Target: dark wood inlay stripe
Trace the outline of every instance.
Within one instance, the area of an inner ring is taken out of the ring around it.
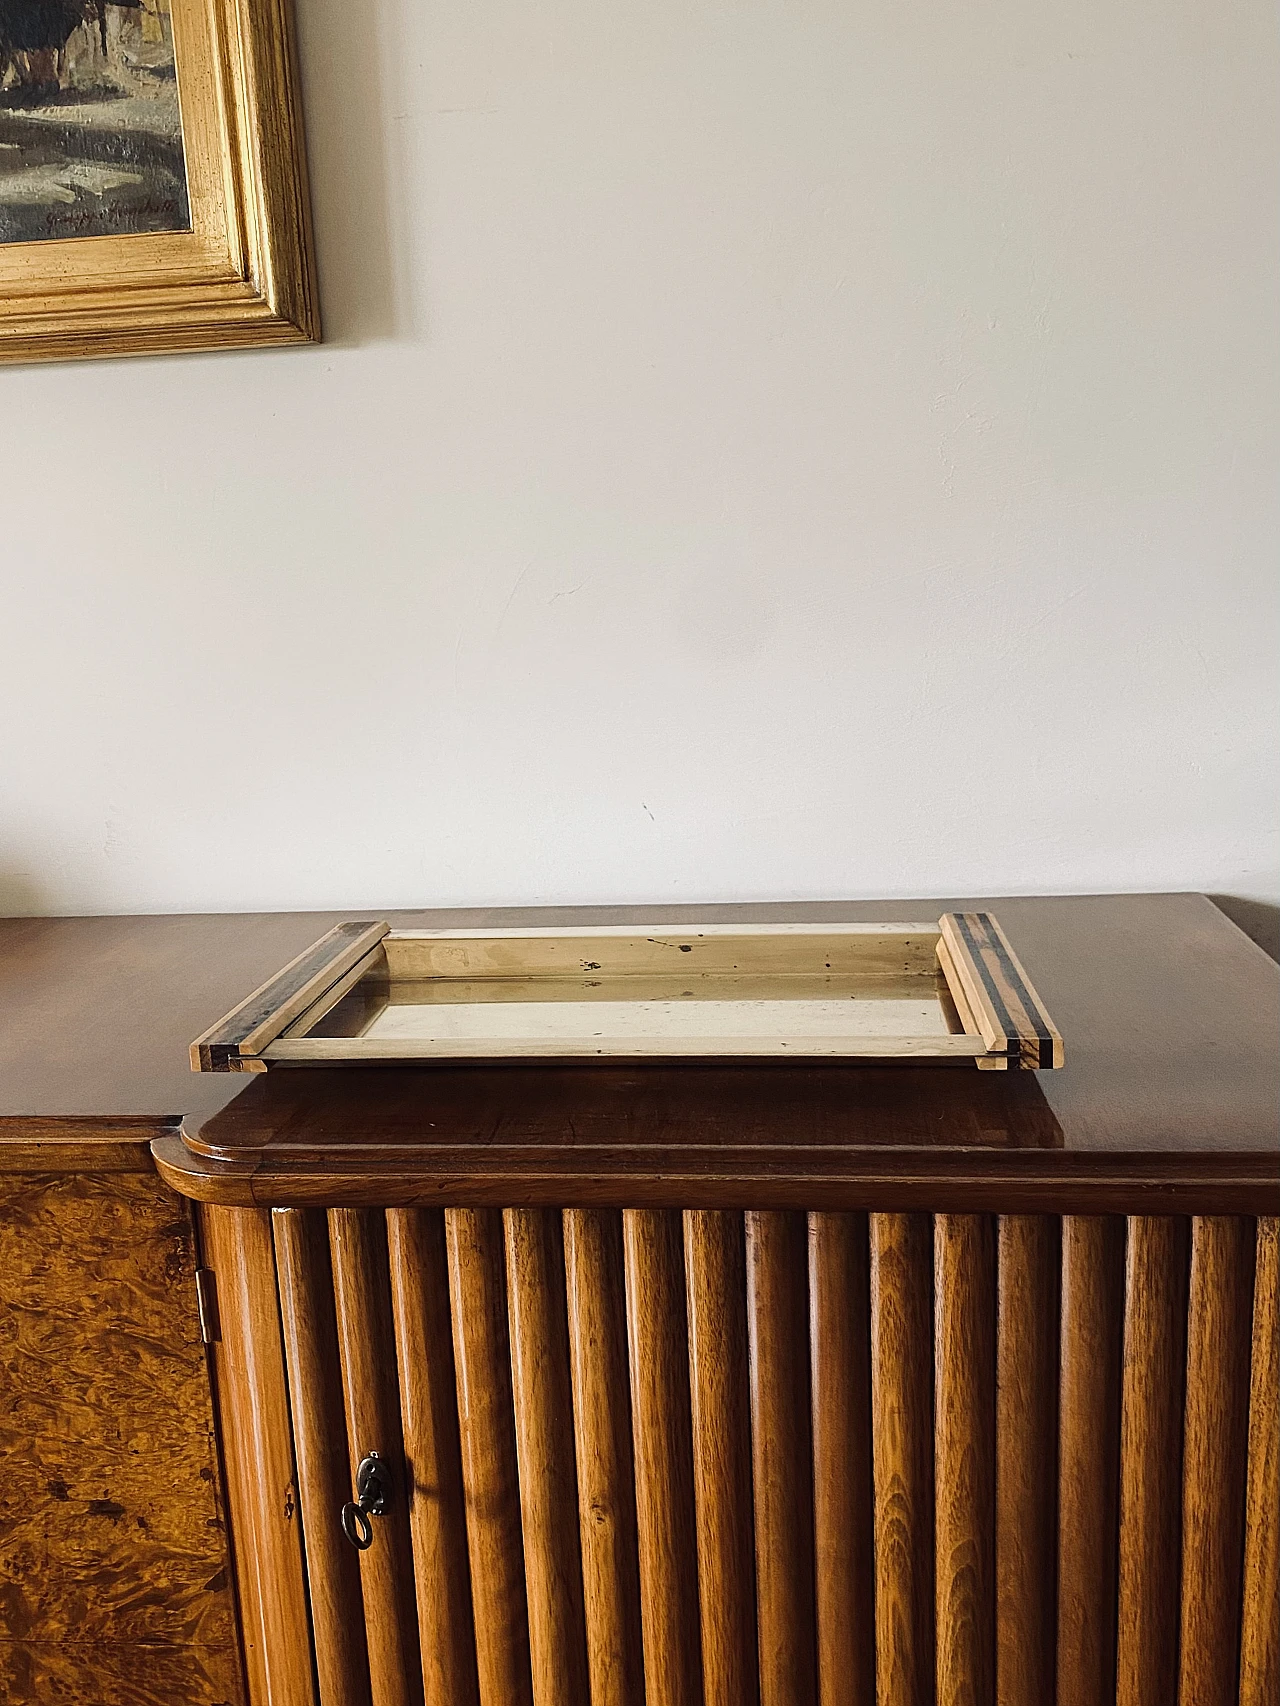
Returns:
[[[1034,1038],[1037,1046],[1032,1050],[1036,1064],[1045,1069],[1052,1068],[1055,1037],[1038,1002],[1028,987],[1020,969],[1013,959],[993,917],[986,913],[952,915],[999,1019],[1005,1029],[1009,1051],[1020,1050]],[[989,952],[998,964],[1003,982],[996,979],[986,958]],[[1010,997],[1020,1011],[1021,1019],[1010,1007]]]
[[[190,1045],[191,1065],[195,1071],[234,1071],[243,1053],[255,1053],[302,1013],[365,954],[373,950],[390,929],[386,923],[367,921],[339,923],[219,1020]]]

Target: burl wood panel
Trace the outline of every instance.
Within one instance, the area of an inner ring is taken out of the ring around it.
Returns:
[[[54,1700],[74,1706],[145,1706],[176,1701],[204,1706],[242,1701],[242,1676],[207,1370],[194,1307],[194,1250],[190,1209],[148,1173],[7,1176],[0,1180],[0,1669],[0,1698],[16,1702]]]

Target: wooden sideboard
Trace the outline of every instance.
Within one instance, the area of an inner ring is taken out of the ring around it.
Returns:
[[[1035,1702],[1273,1706],[1280,1692],[1280,1149],[1276,1098],[1277,968],[1202,896],[993,900],[1067,1040],[1067,1067],[1049,1076],[924,1066],[470,1066],[276,1070],[253,1080],[185,1075],[189,1039],[326,928],[328,915],[0,923],[0,1373],[19,1401],[0,1410],[0,1675],[15,1700],[240,1702],[256,1706],[743,1702]],[[388,1465],[393,1493],[363,1553],[340,1530],[357,1463],[372,1450]],[[698,910],[711,919],[928,917],[938,902]],[[409,914],[392,921],[418,926],[526,922],[529,914]],[[203,1269],[208,1370],[196,1315],[195,1262]]]

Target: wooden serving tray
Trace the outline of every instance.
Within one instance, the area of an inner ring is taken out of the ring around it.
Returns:
[[[276,1063],[354,1063],[392,1060],[825,1058],[971,1061],[987,1069],[1061,1067],[1063,1041],[995,918],[987,913],[944,914],[936,923],[562,928],[458,931],[394,931],[386,923],[340,923],[190,1045],[193,1071],[261,1072]]]

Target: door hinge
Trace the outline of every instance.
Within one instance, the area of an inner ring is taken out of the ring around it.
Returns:
[[[201,1340],[206,1345],[220,1341],[220,1331],[215,1274],[212,1269],[202,1267],[195,1270],[197,1306]]]

